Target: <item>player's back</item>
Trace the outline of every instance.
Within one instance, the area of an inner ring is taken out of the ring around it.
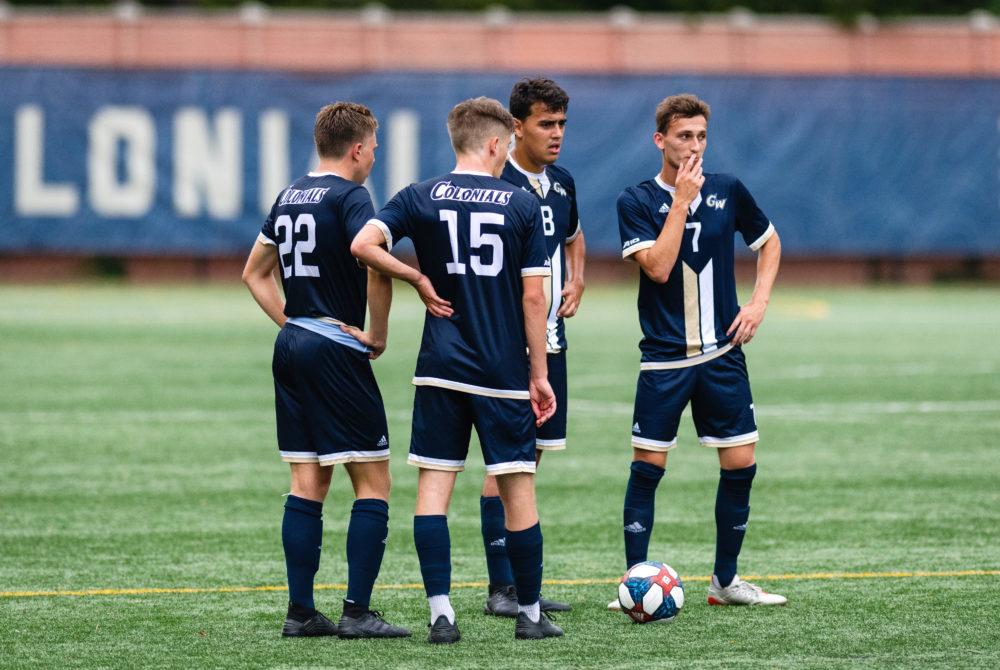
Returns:
[[[283,287],[286,298],[284,313],[289,317],[326,317],[363,328],[365,316],[367,275],[350,254],[350,244],[356,234],[373,213],[370,196],[363,186],[331,173],[311,173],[295,181],[278,195],[261,235],[277,246],[279,252]]]
[[[528,367],[522,300],[522,276],[550,274],[538,205],[533,197],[506,182],[484,173],[453,172],[403,189],[378,216],[394,236],[406,235],[412,239],[421,270],[441,297],[451,302],[454,314],[448,319],[427,315],[414,382],[491,395],[527,398]]]

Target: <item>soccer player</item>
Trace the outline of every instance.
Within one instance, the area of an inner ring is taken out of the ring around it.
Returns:
[[[291,490],[286,499],[282,531],[290,600],[282,634],[289,637],[338,635],[343,638],[406,637],[411,632],[385,622],[380,613],[369,609],[371,593],[382,562],[387,531],[390,486],[388,434],[383,402],[370,365],[385,349],[392,279],[361,268],[350,254],[350,242],[374,212],[370,196],[362,185],[374,164],[377,120],[364,105],[341,102],[323,107],[317,116],[313,135],[320,164],[280,193],[248,258],[242,277],[260,307],[281,329],[275,342],[273,362],[278,447],[281,458],[291,465]],[[344,464],[356,494],[347,531],[348,588],[338,626],[315,609],[312,584],[320,563],[323,502],[329,489],[334,464]],[[279,265],[285,298],[281,296],[272,274]],[[366,293],[371,317],[370,330],[364,331]]]
[[[701,445],[716,449],[721,467],[715,510],[717,532],[714,570],[707,598],[711,605],[784,605],[785,600],[737,577],[737,560],[748,523],[750,489],[756,471],[755,452],[758,434],[752,397],[742,347],[751,341],[763,319],[779,266],[780,242],[774,228],[744,185],[732,175],[702,172],[710,107],[696,96],[686,94],[665,98],[656,109],[654,142],[662,157],[661,171],[654,178],[624,190],[617,202],[623,256],[641,266],[638,308],[643,335],[631,439],[634,455],[624,503],[624,531],[626,568],[645,560],[653,524],[655,491],[665,472],[668,451],[676,447],[679,418],[689,401]],[[756,282],[750,301],[741,308],[737,301],[734,273],[734,237],[737,232],[758,256]]]
[[[426,277],[386,252],[402,236],[412,239],[419,264],[440,296],[422,298],[428,307],[415,375],[415,395],[409,463],[420,468],[414,524],[414,538],[430,610],[430,643],[455,643],[461,638],[449,598],[451,567],[447,511],[458,472],[464,469],[472,426],[477,429],[488,474],[496,476],[505,512],[505,541],[519,600],[515,638],[534,639],[562,635],[562,630],[541,613],[539,599],[542,574],[542,537],[535,501],[535,428],[551,417],[557,405],[546,375],[546,301],[543,284],[550,274],[540,210],[535,197],[499,179],[507,157],[513,119],[498,101],[479,97],[456,105],[448,116],[448,128],[457,163],[453,172],[403,189],[361,230],[351,250],[367,266],[419,286]]]
[[[555,165],[563,143],[569,99],[565,91],[550,79],[521,79],[512,89],[508,108],[514,119],[515,144],[500,178],[534,195],[539,203],[552,275],[545,284],[548,310],[546,343],[549,381],[556,395],[557,408],[554,416],[536,431],[536,464],[545,450],[562,450],[566,448],[567,392],[566,342],[564,320],[576,314],[584,288],[585,243],[578,216],[575,183],[568,171]],[[514,617],[517,613],[517,598],[504,538],[504,512],[495,477],[487,473],[480,502],[481,526],[489,576],[489,590],[484,612],[491,615]],[[542,611],[569,611],[570,605],[540,598]]]

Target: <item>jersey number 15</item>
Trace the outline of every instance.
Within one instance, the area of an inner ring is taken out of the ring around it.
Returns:
[[[503,261],[503,240],[497,233],[482,233],[482,225],[504,225],[504,216],[498,213],[486,212],[471,212],[470,220],[469,246],[473,249],[479,249],[483,247],[492,247],[492,261],[487,265],[482,262],[481,256],[469,253],[469,264],[474,274],[481,276],[497,276],[502,269]],[[466,274],[466,264],[459,260],[458,212],[453,210],[439,210],[440,220],[448,224],[449,235],[453,261],[445,264],[448,274]]]

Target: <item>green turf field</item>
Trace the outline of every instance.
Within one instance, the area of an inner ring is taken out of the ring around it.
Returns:
[[[545,456],[538,480],[548,580],[582,580],[580,584],[547,583],[546,594],[572,602],[575,611],[559,618],[567,637],[538,643],[514,643],[512,622],[481,616],[484,587],[464,584],[486,578],[477,511],[482,458],[475,454],[456,491],[451,514],[456,609],[464,641],[450,648],[433,648],[425,642],[426,612],[410,528],[417,471],[406,465],[413,366],[423,312],[409,287],[398,285],[387,354],[375,364],[390,418],[394,481],[389,544],[375,601],[392,621],[414,629],[412,641],[283,640],[278,636],[285,603],[280,524],[288,469],[276,458],[269,357],[275,331],[242,288],[108,286],[0,287],[0,510],[0,667],[637,667],[996,667],[1000,644],[1000,467],[996,449],[1000,418],[1000,299],[995,288],[805,290],[779,287],[761,331],[747,351],[762,439],[741,573],[790,598],[789,607],[776,609],[709,608],[703,595],[715,545],[713,512],[717,467],[713,452],[700,448],[687,418],[661,487],[651,557],[671,563],[687,581],[687,606],[673,625],[637,626],[604,608],[623,569],[621,507],[630,454],[628,437],[638,358],[634,287],[591,287],[570,326],[570,450]],[[325,516],[325,551],[318,581],[335,586],[346,579],[343,545],[350,494],[345,474],[338,468]],[[318,605],[336,619],[342,590],[319,591]],[[993,574],[872,577],[862,573],[987,571]],[[24,594],[24,592],[138,589],[101,595]],[[188,593],[155,593],[155,588],[196,590]],[[227,587],[276,587],[232,592]]]

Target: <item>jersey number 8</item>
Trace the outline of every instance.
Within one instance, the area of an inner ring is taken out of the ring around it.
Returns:
[[[469,246],[473,249],[479,249],[485,246],[492,247],[492,261],[487,265],[483,264],[480,255],[469,254],[469,264],[474,274],[481,276],[497,276],[502,269],[503,261],[503,240],[497,233],[482,233],[482,225],[504,225],[504,216],[498,213],[484,212],[471,212],[470,220]],[[439,210],[440,221],[448,223],[449,235],[453,261],[445,264],[448,274],[466,274],[466,264],[459,260],[458,212],[454,210]]]

